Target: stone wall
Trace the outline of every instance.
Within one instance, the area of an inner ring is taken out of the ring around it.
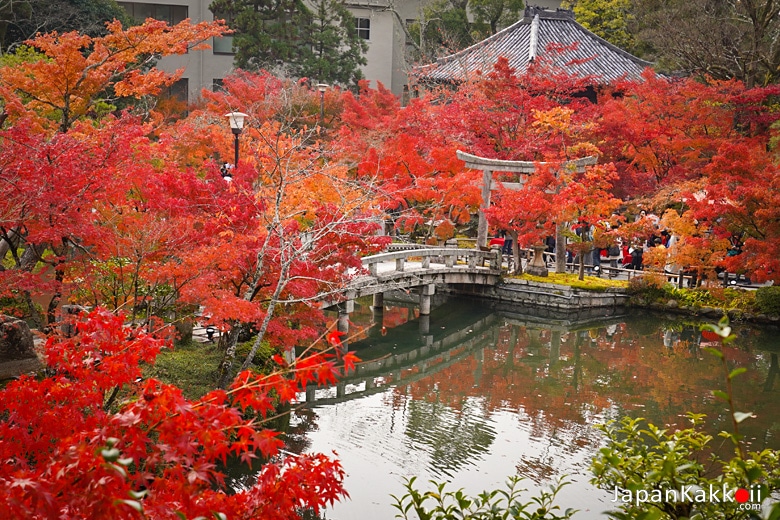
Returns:
[[[437,289],[451,294],[484,298],[500,302],[562,310],[579,310],[585,308],[613,308],[627,305],[629,298],[625,290],[617,288],[602,292],[577,289],[565,285],[513,279],[506,279],[494,286],[463,284],[452,284]]]

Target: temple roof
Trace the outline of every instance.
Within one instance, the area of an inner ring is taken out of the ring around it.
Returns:
[[[524,74],[530,63],[547,54],[553,65],[565,68],[579,77],[592,76],[599,78],[599,82],[610,83],[620,78],[637,79],[645,68],[653,65],[615,46],[576,23],[572,11],[561,9],[553,11],[535,7],[527,7],[523,19],[482,41],[457,53],[440,58],[435,63],[415,68],[413,74],[423,81],[444,82],[462,81],[478,71],[489,72],[499,56],[505,57],[518,74]],[[550,46],[570,46],[575,44],[576,49],[558,53],[547,53]]]

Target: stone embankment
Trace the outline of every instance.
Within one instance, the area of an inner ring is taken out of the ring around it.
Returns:
[[[649,302],[630,297],[626,288],[610,288],[603,290],[589,290],[574,288],[567,285],[518,279],[505,278],[495,286],[456,284],[436,289],[441,292],[470,297],[484,298],[493,302],[497,305],[506,304],[523,307],[532,307],[539,310],[546,309],[556,313],[591,311],[596,313],[600,309],[614,311],[621,308],[626,310],[630,307],[649,309],[653,311],[686,315],[709,319],[719,319],[726,313],[732,321],[738,321],[772,325],[780,325],[780,316],[751,313],[736,309],[726,310],[714,307],[682,305],[672,298],[664,302]],[[606,316],[614,312],[605,312]]]
[[[584,290],[565,285],[508,278],[493,286],[480,285],[453,284],[443,290],[452,294],[467,296],[475,296],[501,302],[560,310],[564,311],[569,310],[573,311],[588,308],[613,308],[627,306],[630,301],[626,289],[612,288],[602,291]]]

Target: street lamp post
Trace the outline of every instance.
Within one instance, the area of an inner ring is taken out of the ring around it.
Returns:
[[[328,84],[320,83],[316,85],[320,93],[320,124],[322,127],[324,120],[324,95],[329,86]]]
[[[249,115],[241,112],[230,112],[224,116],[229,118],[231,130],[234,135],[234,148],[235,152],[234,161],[234,167],[238,165],[239,159],[239,136],[242,132],[244,120]]]

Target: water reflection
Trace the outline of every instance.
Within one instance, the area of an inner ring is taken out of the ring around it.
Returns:
[[[407,422],[405,433],[408,439],[407,446],[409,450],[424,450],[430,458],[430,472],[435,478],[452,477],[454,473],[472,466],[488,452],[496,437],[489,411],[484,408],[477,399],[465,399],[457,406],[451,406],[436,399],[412,399],[407,410]]]
[[[391,304],[381,313],[372,313],[367,305],[351,316],[353,330],[365,329],[350,346],[365,362],[338,387],[313,390],[303,395],[310,407],[291,416],[293,450],[336,451],[349,475],[346,484],[352,499],[328,512],[328,518],[393,518],[390,494],[401,494],[403,477],[419,476],[421,484],[428,479],[446,480],[473,493],[501,486],[507,476],[517,474],[542,484],[567,474],[574,484],[563,489],[560,504],[583,510],[576,518],[598,518],[610,506],[608,494],[589,486],[588,462],[603,440],[591,425],[626,414],[645,417],[659,425],[686,426],[684,415],[687,410],[708,414],[712,434],[730,427],[726,406],[712,397],[711,390],[724,388],[724,373],[716,358],[702,350],[713,344],[694,322],[672,317],[641,315],[604,317],[563,315],[529,316],[523,309],[495,309],[460,301],[443,302],[422,324],[410,304],[385,298]],[[753,412],[757,418],[742,424],[751,449],[780,448],[777,329],[736,328],[739,340],[724,350],[731,367],[748,367],[734,389],[739,409]]]

